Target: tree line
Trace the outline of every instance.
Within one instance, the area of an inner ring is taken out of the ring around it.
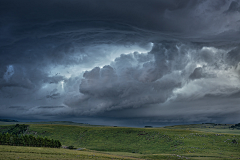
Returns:
[[[58,140],[49,139],[46,137],[35,137],[32,135],[19,135],[8,133],[2,133],[4,134],[0,134],[0,145],[7,145],[24,146],[41,147],[47,147],[56,148],[60,148],[61,146],[61,142]]]
[[[61,147],[61,144],[59,140],[48,139],[47,137],[36,137],[32,135],[28,135],[24,134],[27,130],[29,126],[24,124],[21,125],[17,124],[14,126],[10,127],[7,131],[0,133],[0,145],[8,145],[25,146],[42,147],[46,147],[57,148]]]
[[[23,133],[28,129],[28,125],[22,124],[23,125],[16,124],[16,125],[10,128],[7,132],[13,134],[17,135],[21,134],[25,134]]]
[[[234,129],[237,128],[235,129],[240,129],[240,123],[233,125],[229,127],[230,130],[230,128]]]

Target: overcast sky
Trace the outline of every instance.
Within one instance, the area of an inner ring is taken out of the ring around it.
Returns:
[[[0,0],[0,117],[24,120],[69,120],[97,124],[123,125],[134,126],[147,124],[154,125],[162,123],[200,123],[204,122],[223,123],[240,123],[240,63],[240,1],[234,0],[97,0]]]

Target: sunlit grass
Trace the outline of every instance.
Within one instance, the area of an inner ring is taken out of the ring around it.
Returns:
[[[0,145],[0,158],[1,160],[14,159],[44,159],[58,159],[60,160],[65,159],[63,160],[69,159],[73,160],[78,159],[90,160],[95,159],[103,160],[114,159],[122,159],[126,160],[137,159],[133,157],[124,156],[120,155],[115,155],[104,153],[97,152],[93,151],[80,151],[64,149],[46,148],[33,147],[13,146],[6,146]]]

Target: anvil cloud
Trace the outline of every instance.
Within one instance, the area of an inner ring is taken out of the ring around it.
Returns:
[[[0,0],[0,101],[1,117],[38,120],[65,119],[91,118],[124,120],[130,123],[140,120],[146,122],[194,122],[198,123],[203,122],[234,123],[239,121],[240,69],[239,63],[240,59],[240,2],[233,0],[220,0],[216,1],[208,0],[120,0],[44,0],[40,1],[36,0]]]

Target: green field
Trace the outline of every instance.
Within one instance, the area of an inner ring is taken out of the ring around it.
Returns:
[[[215,125],[211,124],[172,126],[161,128],[139,128],[117,127],[104,127],[74,125],[63,125],[59,124],[28,124],[29,127],[25,134],[32,134],[35,136],[45,136],[49,138],[60,140],[63,146],[69,146],[71,145],[77,148],[82,148],[82,150],[57,149],[14,146],[0,146],[0,159],[15,159],[21,154],[31,157],[26,157],[20,156],[23,159],[37,159],[33,157],[41,154],[43,159],[64,159],[60,153],[67,153],[65,159],[113,159],[129,159],[133,158],[142,159],[193,159],[240,159],[240,130],[230,130],[228,125]],[[98,158],[90,156],[93,154],[99,154]],[[6,125],[0,127],[6,130]],[[9,157],[11,155],[14,157]]]
[[[46,148],[33,147],[13,146],[6,146],[0,145],[0,158],[1,160],[12,159],[20,159],[18,160],[25,159],[49,159],[68,160],[81,159],[90,160],[94,159],[103,160],[115,159],[118,160],[123,159],[127,160],[138,159],[133,157],[125,155],[115,155],[106,153],[102,153],[94,151],[80,151],[64,149]]]
[[[168,126],[167,126],[163,128],[172,129],[177,129],[186,130],[201,131],[205,132],[220,133],[235,134],[240,135],[240,129],[234,129],[228,128],[233,125],[231,124],[193,124],[189,125],[184,125]]]

